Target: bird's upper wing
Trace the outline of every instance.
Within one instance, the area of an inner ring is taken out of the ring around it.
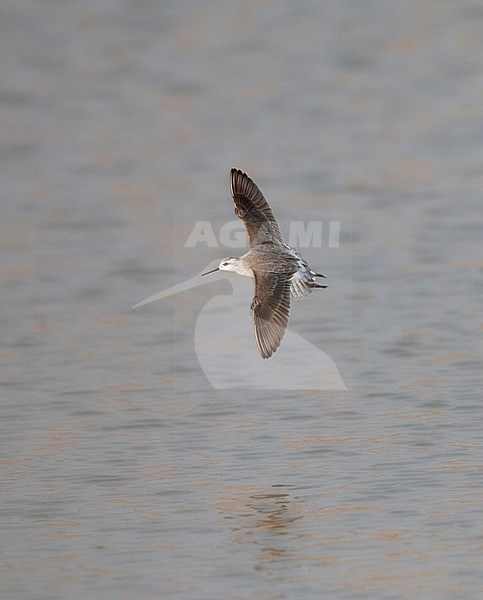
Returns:
[[[284,243],[279,227],[266,200],[257,185],[246,174],[241,171],[236,169],[231,169],[231,188],[232,194],[235,204],[235,213],[243,222],[248,234],[250,247],[262,244],[271,243],[277,245],[283,245]]]
[[[255,335],[260,354],[264,358],[270,358],[279,346],[284,335],[288,322],[290,306],[290,281],[291,273],[282,273],[254,271],[255,281],[255,295],[251,305],[253,312]]]

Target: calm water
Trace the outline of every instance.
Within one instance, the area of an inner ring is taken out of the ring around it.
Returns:
[[[483,585],[483,455],[481,351],[483,136],[483,6],[477,1],[385,2],[381,1],[169,2],[6,0],[2,1],[2,73],[1,328],[2,465],[0,586],[2,598],[19,600],[142,599],[218,600],[479,599]],[[147,296],[190,280],[215,260],[244,250],[220,245],[220,228],[233,218],[227,175],[232,165],[246,170],[262,187],[287,236],[291,221],[321,223],[321,243],[302,249],[312,265],[327,275],[330,289],[293,306],[290,333],[271,362],[259,360],[250,324],[251,282],[217,277],[136,310],[129,308]],[[215,244],[185,245],[198,220],[210,222]],[[340,223],[339,245],[329,245],[330,223]]]

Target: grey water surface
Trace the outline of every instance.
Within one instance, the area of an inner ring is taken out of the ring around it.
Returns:
[[[480,1],[252,1],[2,0],[1,6],[2,63],[0,106],[2,112],[1,213],[1,397],[0,596],[10,600],[216,600],[479,599],[483,588],[483,479],[482,378],[483,6]],[[293,305],[289,333],[271,361],[260,360],[251,329],[251,281],[237,282],[233,274],[202,281],[197,275],[223,256],[243,254],[244,249],[220,243],[223,225],[234,219],[228,176],[231,166],[246,170],[262,188],[286,236],[293,222],[314,223],[322,237],[301,248],[311,265],[326,274],[329,288]],[[183,291],[133,310],[132,306],[150,295],[193,280]],[[208,239],[188,239],[200,220],[209,223]],[[341,227],[336,244],[329,231]]]

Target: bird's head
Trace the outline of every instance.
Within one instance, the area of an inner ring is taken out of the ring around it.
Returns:
[[[222,260],[217,268],[202,274],[202,276],[215,272],[219,270],[230,271],[237,271],[237,267],[239,263],[239,259],[236,257],[227,257]]]

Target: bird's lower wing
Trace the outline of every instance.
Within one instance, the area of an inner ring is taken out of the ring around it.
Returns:
[[[256,341],[261,355],[264,359],[269,358],[278,348],[284,335],[288,323],[290,306],[290,274],[285,273],[254,272],[256,287],[252,305]]]

